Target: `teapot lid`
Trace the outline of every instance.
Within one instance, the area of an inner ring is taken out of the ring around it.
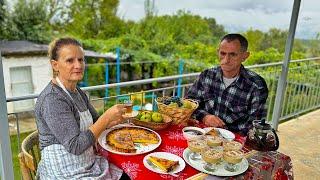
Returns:
[[[271,125],[265,122],[265,119],[261,119],[263,120],[254,120],[253,122],[253,126],[258,129],[266,130],[270,130],[272,129]]]

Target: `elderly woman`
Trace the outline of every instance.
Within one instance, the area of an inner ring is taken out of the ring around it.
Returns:
[[[105,129],[122,122],[125,109],[123,105],[115,105],[106,111],[99,117],[97,113],[82,90],[76,86],[83,77],[85,65],[84,58],[84,52],[81,45],[77,40],[70,38],[62,38],[56,40],[51,43],[48,52],[53,70],[54,77],[38,97],[35,109],[37,126],[38,128],[41,153],[41,159],[38,169],[38,174],[41,179],[127,179],[130,177],[120,169],[103,158],[94,154],[93,146],[101,133]]]

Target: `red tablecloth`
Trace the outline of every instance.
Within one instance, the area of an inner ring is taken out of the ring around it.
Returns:
[[[289,179],[293,178],[292,171],[292,166],[290,157],[280,153],[276,152],[270,152],[266,153],[258,153],[251,158],[248,159],[250,166],[248,170],[243,174],[234,178],[239,179],[253,179],[267,177],[273,177],[273,179]],[[159,179],[185,179],[199,173],[199,172],[187,164],[184,170],[178,173],[179,177],[177,178],[170,175],[161,174],[155,173],[147,169],[143,164],[143,159],[146,154],[139,155],[133,156],[128,156],[120,155],[108,152],[99,146],[98,150],[100,154],[108,159],[112,163],[124,170],[132,179],[148,179],[152,180]],[[158,131],[162,139],[161,145],[155,150],[152,152],[168,152],[182,157],[183,151],[187,146],[187,142],[184,138],[182,132],[183,127],[179,126],[172,126],[164,130]],[[236,141],[243,143],[245,142],[245,137],[242,137],[236,134]]]

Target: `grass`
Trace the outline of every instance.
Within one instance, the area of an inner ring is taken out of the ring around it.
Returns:
[[[18,155],[19,153],[18,144],[18,140],[17,135],[12,135],[10,136],[11,146],[12,156],[13,164],[14,176],[15,180],[20,180],[21,178],[20,168],[19,163]],[[31,133],[32,132],[27,132],[29,133],[24,133],[20,134],[20,143],[22,143],[22,140],[26,138],[25,137]]]

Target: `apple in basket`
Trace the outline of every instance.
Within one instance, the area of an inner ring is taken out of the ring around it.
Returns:
[[[179,107],[179,105],[177,103],[173,102],[172,101],[169,105],[169,106],[174,107]]]
[[[164,122],[163,121],[163,119],[161,114],[157,112],[153,112],[152,115],[152,121],[158,123]]]
[[[150,122],[152,119],[151,114],[147,112],[142,112],[140,118],[141,121]]]
[[[193,107],[191,103],[192,102],[187,101],[184,101],[182,107],[188,109],[192,109]]]

